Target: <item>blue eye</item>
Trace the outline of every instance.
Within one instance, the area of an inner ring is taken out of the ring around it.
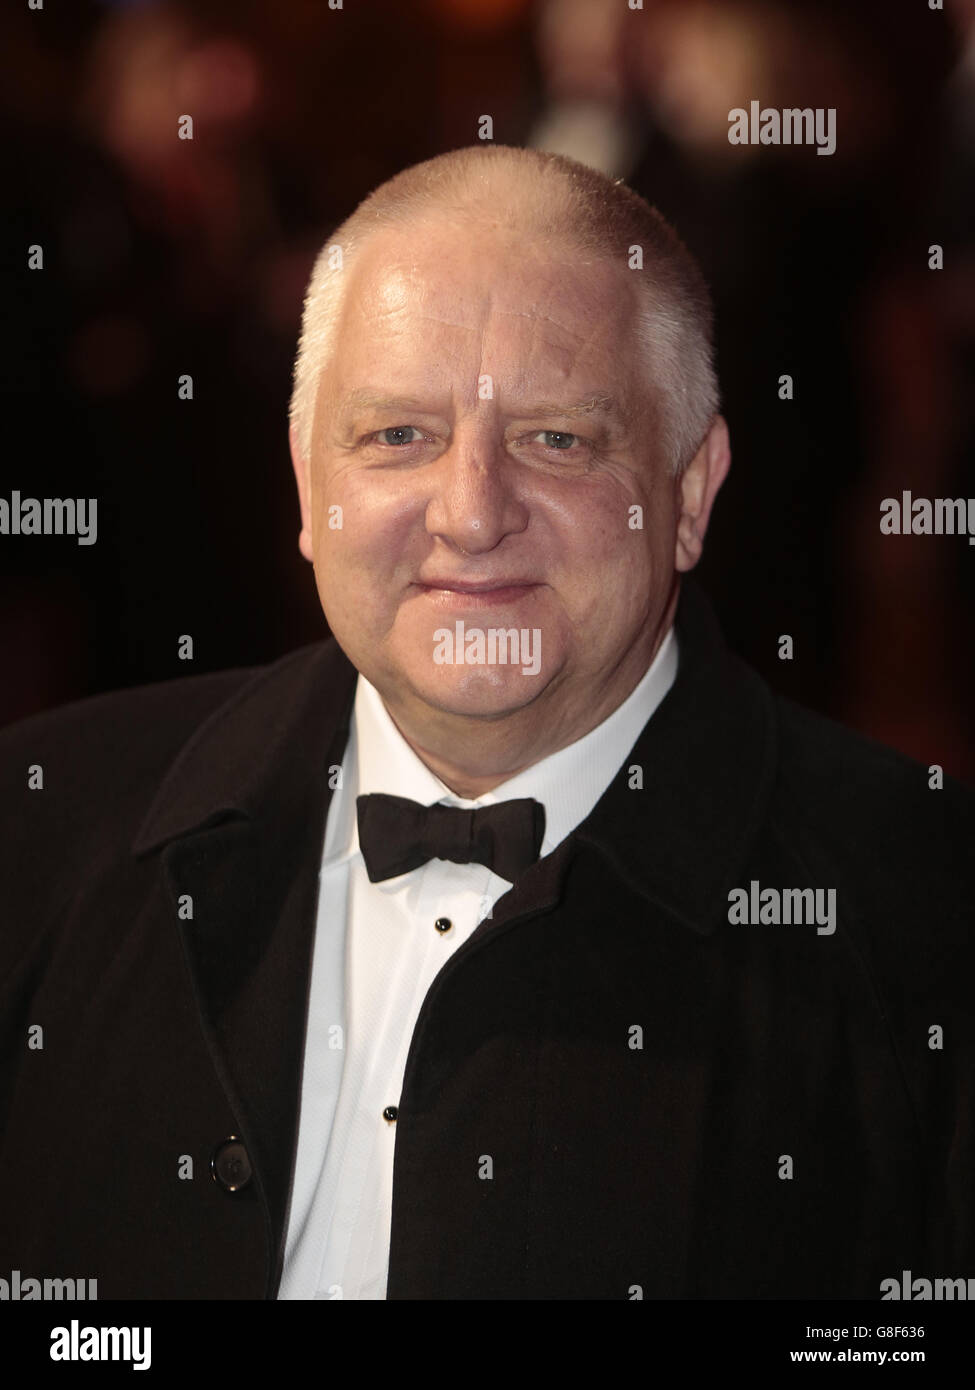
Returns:
[[[547,447],[562,450],[569,449],[579,436],[566,432],[554,431],[542,431],[540,432]]]
[[[395,427],[388,427],[378,432],[377,437],[380,442],[394,447],[412,443],[417,440],[402,437],[412,433],[419,437],[420,433],[415,427],[407,426],[399,426]],[[399,436],[389,440],[384,436]]]

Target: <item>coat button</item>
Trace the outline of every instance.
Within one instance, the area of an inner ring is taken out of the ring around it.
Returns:
[[[226,1191],[233,1192],[246,1188],[252,1178],[252,1166],[244,1143],[236,1136],[232,1135],[222,1142],[215,1150],[211,1160],[211,1170],[215,1181]]]

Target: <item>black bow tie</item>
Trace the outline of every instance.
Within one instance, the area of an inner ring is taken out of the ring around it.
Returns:
[[[383,794],[357,796],[357,815],[360,847],[371,883],[407,873],[435,857],[461,863],[477,862],[487,866],[512,884],[538,858],[545,827],[544,805],[531,798],[515,799],[471,810],[434,804],[427,807],[409,799]]]

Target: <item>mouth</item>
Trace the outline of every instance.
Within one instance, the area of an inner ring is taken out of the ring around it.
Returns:
[[[470,581],[439,578],[423,582],[417,581],[414,586],[419,592],[428,596],[437,606],[450,607],[486,607],[513,603],[523,599],[533,591],[542,586],[531,580],[501,578],[482,581]]]

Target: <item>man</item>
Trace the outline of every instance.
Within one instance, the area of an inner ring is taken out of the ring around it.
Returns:
[[[779,700],[725,649],[705,598],[681,579],[695,565],[730,454],[712,369],[708,296],[694,262],[662,219],[632,192],[569,160],[499,147],[445,154],[386,183],[335,233],[312,272],[295,375],[291,437],[302,533],[332,637],[259,671],[235,671],[103,697],[22,724],[2,737],[7,838],[2,960],[4,1267],[98,1280],[99,1297],[405,1298],[880,1298],[885,1279],[973,1275],[971,796],[956,784]]]

